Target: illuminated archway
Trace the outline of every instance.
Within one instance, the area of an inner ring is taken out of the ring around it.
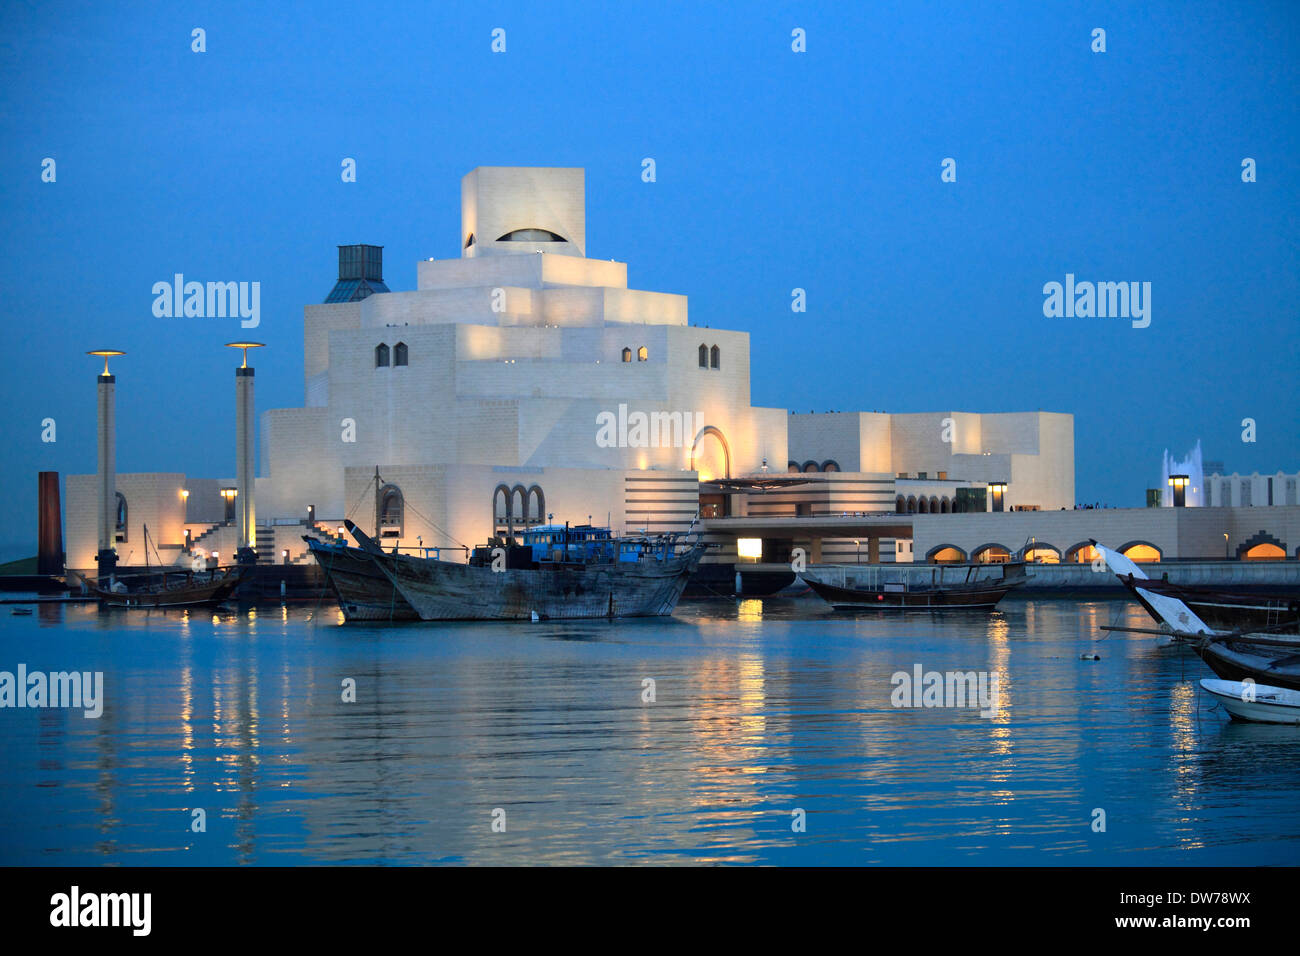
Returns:
[[[1122,554],[1136,562],[1159,562],[1162,558],[1162,552],[1157,546],[1145,541],[1132,541],[1117,549]]]
[[[698,471],[701,481],[719,477],[730,478],[731,474],[729,446],[723,433],[717,427],[709,425],[703,428],[694,439],[690,455],[690,470]]]
[[[1033,543],[1025,550],[1024,559],[1027,562],[1050,564],[1057,564],[1061,562],[1061,554],[1054,546],[1042,543]]]
[[[1007,563],[1011,557],[1010,549],[1002,545],[994,543],[989,543],[976,548],[972,553],[972,560],[979,563]]]
[[[1064,556],[1064,563],[1073,563],[1090,564],[1101,555],[1091,543],[1086,541],[1075,544],[1067,549]]]
[[[935,564],[950,563],[964,563],[967,559],[966,553],[961,549],[949,544],[944,544],[931,549],[926,555],[926,562]]]
[[[1286,543],[1261,529],[1257,533],[1242,541],[1236,549],[1237,559],[1242,560],[1281,560],[1286,558],[1287,554]]]
[[[1286,552],[1277,546],[1269,543],[1260,543],[1247,550],[1242,557],[1243,560],[1286,560]]]

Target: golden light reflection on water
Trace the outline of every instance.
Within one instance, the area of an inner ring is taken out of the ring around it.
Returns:
[[[737,614],[738,620],[746,622],[760,622],[763,618],[763,601],[760,599],[750,598],[741,600],[739,605]]]
[[[988,720],[990,724],[991,751],[996,755],[1010,755],[1012,751],[1011,711],[1013,706],[1012,687],[1009,664],[1011,655],[1009,623],[1005,617],[995,616],[989,620],[988,639],[990,653],[989,670],[998,676],[998,710]],[[1008,766],[1004,772],[1009,776],[1012,769]]]

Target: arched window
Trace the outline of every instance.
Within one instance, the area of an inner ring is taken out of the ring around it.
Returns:
[[[787,473],[800,473],[802,470],[800,464],[794,461],[788,461]]]
[[[928,499],[924,496],[920,496],[918,499],[918,513],[923,514],[927,514],[929,509],[928,506]]]
[[[820,469],[819,464],[815,461],[808,461],[803,464],[802,471],[805,473],[817,473]]]
[[[640,346],[637,351],[637,360],[640,362],[644,362],[648,360],[648,350],[646,346]]]
[[[396,485],[388,484],[381,489],[379,496],[380,501],[379,514],[379,536],[383,538],[400,538],[403,534],[404,508],[404,498],[400,489]]]
[[[896,498],[896,513],[901,514],[906,513],[906,501],[903,495],[898,495]]]
[[[940,513],[945,514],[951,513],[951,502],[949,498],[945,496],[940,500]]]
[[[702,343],[698,349],[698,363],[700,368],[708,368],[709,354],[708,347]]]
[[[126,500],[120,492],[116,492],[115,542],[127,542],[128,515],[128,509]]]
[[[710,367],[713,369],[720,369],[720,350],[718,346],[714,345],[710,350]]]
[[[833,460],[829,460],[822,463],[821,470],[824,472],[838,472],[841,470],[837,462]]]
[[[929,500],[929,507],[928,512],[932,514],[940,513],[940,504],[937,496],[932,496]]]
[[[375,367],[388,367],[390,363],[389,359],[390,355],[389,349],[386,344],[380,344],[375,349]]]
[[[632,352],[630,348],[625,347],[622,351],[622,361],[625,363],[630,363],[632,356]]]
[[[913,496],[908,496],[906,503],[906,513],[911,514],[917,513],[917,499]]]
[[[533,485],[528,489],[529,523],[534,524],[541,524],[545,518],[545,500],[543,490],[537,485]]]
[[[493,505],[494,527],[497,532],[504,533],[508,531],[512,519],[511,504],[511,494],[508,486],[501,484],[494,489],[493,496]]]
[[[406,344],[399,342],[394,346],[393,353],[393,366],[408,366],[408,348]]]
[[[512,231],[499,237],[498,242],[567,242],[563,237],[549,230],[538,228],[525,228]]]
[[[528,494],[523,485],[515,485],[511,490],[510,496],[513,519],[512,525],[526,529],[530,519],[530,515],[528,507]]]

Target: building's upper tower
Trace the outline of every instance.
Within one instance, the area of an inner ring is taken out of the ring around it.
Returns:
[[[477,167],[462,178],[462,258],[540,252],[585,257],[585,177],[583,168],[535,167]]]

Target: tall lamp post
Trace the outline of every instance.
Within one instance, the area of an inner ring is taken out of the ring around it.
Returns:
[[[124,351],[112,349],[99,349],[86,352],[104,358],[104,370],[97,378],[97,446],[98,548],[96,558],[100,577],[112,576],[117,564],[116,531],[118,513],[115,464],[115,376],[109,373],[108,358],[124,355]]]
[[[236,369],[236,508],[237,542],[236,560],[238,564],[255,564],[257,559],[256,550],[256,523],[254,493],[254,369],[247,364],[247,352],[249,348],[263,347],[263,343],[242,341],[227,343],[227,347],[241,349],[243,358],[241,366]]]

